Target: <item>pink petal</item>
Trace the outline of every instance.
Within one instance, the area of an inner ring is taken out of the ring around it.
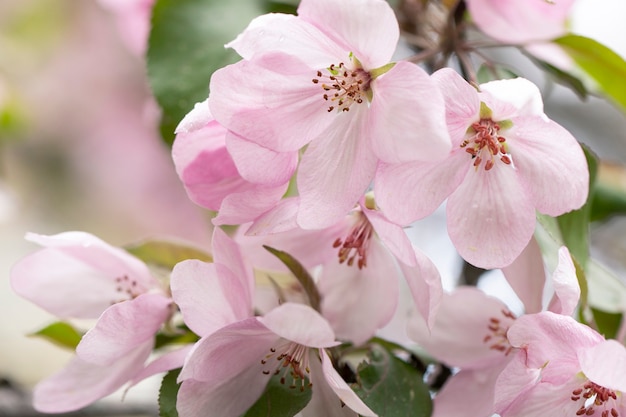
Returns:
[[[180,309],[185,323],[192,331],[201,336],[205,336],[226,325],[252,316],[252,303],[249,292],[244,288],[241,278],[235,275],[229,270],[216,272],[216,265],[206,263],[196,260],[186,260],[176,265],[172,271],[171,280],[172,297]]]
[[[416,266],[412,267],[400,262],[399,265],[408,284],[414,301],[418,311],[425,320],[429,329],[433,327],[438,309],[443,296],[443,290],[441,278],[439,272],[433,262],[427,256],[417,249],[413,249],[416,260]]]
[[[408,225],[414,221],[425,217],[433,213],[458,186],[462,181],[467,172],[468,156],[463,152],[452,152],[447,160],[427,163],[418,162],[393,165],[381,164],[376,175],[375,183],[376,201],[385,216],[393,222],[400,225]]]
[[[218,273],[222,273],[221,268],[226,268],[230,270],[239,283],[245,297],[245,308],[248,313],[252,305],[252,300],[254,289],[254,279],[252,267],[244,258],[240,247],[238,243],[227,235],[223,230],[216,228],[214,232],[212,242],[214,261],[218,269]]]
[[[578,356],[582,370],[586,377],[593,382],[603,387],[623,393],[626,393],[626,361],[626,347],[615,340],[606,340],[594,346],[580,350]]]
[[[511,344],[516,347],[522,347],[526,350],[528,357],[526,363],[529,368],[542,369],[542,378],[552,383],[563,383],[563,378],[570,374],[578,372],[579,366],[576,354],[578,350],[596,345],[605,339],[591,328],[577,322],[573,318],[548,312],[526,315],[517,319],[514,325],[509,329],[507,336]],[[545,367],[548,361],[550,366]]]
[[[434,407],[432,417],[468,417],[466,416],[486,417],[491,416],[494,412],[494,393],[496,380],[502,370],[504,364],[501,366],[478,370],[462,370],[451,377],[437,394],[434,400]]]
[[[264,386],[269,377],[263,375],[261,360],[269,353],[271,348],[279,342],[280,337],[264,326],[255,316],[224,327],[197,342],[192,352],[188,358],[179,376],[179,382],[191,379],[218,386],[233,380],[241,380],[240,375],[247,375]],[[250,389],[255,389],[254,384],[250,384]],[[241,381],[241,384],[252,381]],[[194,402],[194,398],[190,397],[190,401]],[[195,402],[201,399],[196,397]]]
[[[141,381],[154,375],[182,367],[186,358],[192,350],[194,345],[189,344],[175,350],[165,353],[152,361],[130,381],[129,388],[135,385]]]
[[[271,234],[289,231],[298,228],[296,220],[297,214],[299,207],[299,197],[290,197],[282,200],[272,209],[255,219],[254,223],[246,230],[246,235],[253,236]]]
[[[343,0],[339,2],[328,0],[302,0],[298,9],[299,17],[311,23],[342,45],[355,55],[368,70],[383,66],[389,62],[396,48],[399,36],[399,30],[397,20],[393,11],[387,2],[379,0]]]
[[[535,211],[527,191],[520,183],[515,168],[497,162],[489,172],[480,167],[476,168],[470,166],[464,180],[448,200],[447,208],[448,220],[448,231],[452,241],[462,257],[473,265],[487,269],[500,268],[511,264],[519,255],[531,239],[535,225]]]
[[[566,0],[554,2],[538,1],[520,3],[514,0],[468,0],[467,5],[472,18],[480,29],[488,35],[501,42],[521,44],[541,40],[549,40],[566,34],[566,18],[574,0]]]
[[[510,136],[510,152],[513,158],[513,162],[520,173],[520,177],[525,183],[534,205],[542,213],[553,216],[557,216],[574,209],[578,209],[585,203],[588,193],[589,177],[586,159],[580,146],[570,133],[562,127],[554,122],[537,117],[529,117],[513,121],[515,125],[510,132],[505,133],[508,144]]]
[[[175,130],[175,134],[180,134],[191,133],[204,128],[215,121],[210,111],[207,98],[205,101],[196,103],[191,111],[185,115],[185,116],[178,125]]]
[[[535,239],[533,238],[515,261],[502,269],[506,279],[525,306],[525,313],[535,313],[542,310],[542,296],[545,283],[545,275],[543,259],[541,251]]]
[[[321,359],[316,351],[310,351],[311,381],[313,385],[311,400],[307,405],[299,414],[303,417],[317,417],[321,416],[328,417],[359,417],[350,407],[346,407],[339,397],[335,393],[326,380],[322,367]]]
[[[330,358],[324,349],[320,349],[320,353],[323,373],[328,384],[335,393],[348,407],[364,417],[378,417],[356,394],[341,377],[334,368]]]
[[[155,335],[171,314],[170,307],[173,300],[160,294],[143,294],[133,300],[116,304],[105,310],[94,327],[85,334],[76,348],[76,353],[82,360],[100,365],[110,365],[129,354],[140,346],[153,340]]]
[[[212,221],[214,225],[236,225],[249,222],[276,206],[288,188],[288,183],[277,186],[267,186],[250,184],[250,187],[245,191],[237,193],[232,193],[225,197],[221,204],[219,213]]]
[[[372,152],[368,143],[362,143],[366,128],[364,117],[368,109],[363,106],[353,106],[353,110],[335,115],[335,123],[316,140],[309,145],[301,159],[297,182],[301,200],[300,210],[298,214],[298,223],[303,229],[330,227],[351,210],[369,186],[375,174],[377,159]]]
[[[429,161],[443,159],[451,149],[450,138],[447,130],[445,117],[446,111],[442,94],[426,72],[414,64],[406,62],[398,62],[392,69],[372,82],[372,87],[374,94],[369,113],[369,129],[365,132],[370,140],[374,151],[378,158],[387,163],[398,163],[412,161]]]
[[[375,332],[390,321],[397,307],[399,294],[397,265],[393,257],[377,239],[371,239],[367,255],[367,265],[360,270],[356,264],[348,266],[344,263],[340,264],[336,258],[324,264],[323,270],[318,283],[318,288],[322,297],[321,312],[331,325],[339,339],[349,340],[356,345],[360,345],[373,336]]]
[[[226,146],[236,165],[238,171],[245,180],[256,183],[272,186],[277,186],[282,185],[288,182],[296,168],[298,160],[298,152],[276,152],[258,145],[245,139],[240,137],[233,133],[229,133],[226,137]]]
[[[329,347],[337,345],[334,333],[328,322],[318,313],[307,305],[287,302],[272,310],[264,316],[258,318],[259,322],[266,326],[269,330],[281,337],[304,346],[316,348]]]
[[[559,250],[558,254],[559,258],[557,267],[552,276],[553,286],[555,292],[548,309],[554,313],[571,316],[574,312],[579,302],[581,292],[576,273],[576,270],[568,250],[564,245]]]
[[[543,409],[544,413],[539,415],[546,416],[545,412],[553,412],[553,410],[561,410],[564,403],[565,398],[571,403],[569,399],[571,395],[571,390],[566,397],[562,393],[558,393],[559,387],[539,385],[541,374],[541,369],[529,368],[526,364],[526,351],[520,349],[511,359],[508,364],[501,373],[496,382],[494,397],[494,411],[505,417],[514,416],[526,416],[526,414],[520,414],[520,412],[526,413],[533,409]],[[534,396],[538,392],[545,388],[551,389],[552,397],[549,402],[557,401],[558,408],[549,408],[548,402],[535,403]]]
[[[114,392],[131,379],[136,373],[140,371],[152,350],[153,341],[151,340],[136,347],[126,355],[107,365],[99,365],[83,361],[78,357],[74,357],[66,367],[54,375],[42,381],[35,387],[33,395],[33,405],[37,411],[47,413],[62,413],[80,409]]]
[[[409,266],[416,266],[415,252],[411,243],[403,228],[394,223],[390,222],[380,211],[367,209],[361,205],[361,209],[366,216],[368,220],[372,225],[376,234],[389,251],[400,261]]]
[[[436,358],[452,366],[460,367],[464,369],[477,369],[496,365],[508,359],[503,352],[489,348],[497,339],[486,341],[486,337],[492,334],[489,330],[492,318],[500,320],[504,328],[513,321],[503,316],[502,312],[507,307],[498,299],[488,296],[478,289],[467,287],[461,287],[452,293],[443,295],[430,333],[425,322],[416,319],[410,322],[408,330],[409,336]]]
[[[253,187],[248,182],[242,179],[226,147],[225,139],[227,130],[214,120],[211,115],[207,103],[198,103],[179,125],[177,129],[177,135],[172,148],[172,154],[177,172],[191,200],[197,204],[215,211],[219,210],[223,200],[230,194],[243,192]]]
[[[242,61],[216,71],[212,76],[210,85],[211,93],[210,109],[217,120],[229,130],[248,140],[278,152],[291,152],[296,151],[320,135],[330,125],[335,122],[336,114],[327,112],[327,103],[323,98],[324,90],[310,80],[315,77],[316,70],[310,68],[300,61],[283,54],[268,54],[252,61]]]
[[[233,41],[225,46],[235,49],[245,60],[251,60],[261,55],[269,53],[281,53],[295,57],[313,69],[326,68],[333,64],[339,64],[338,59],[347,59],[351,49],[346,45],[339,44],[321,29],[300,18],[291,15],[281,14],[267,14],[255,18],[243,32]],[[313,76],[315,71],[310,72]]]
[[[452,148],[455,149],[461,144],[465,136],[467,129],[475,122],[479,121],[480,101],[476,88],[472,86],[455,71],[450,68],[444,68],[432,74],[432,78],[435,83],[443,94],[445,100],[446,114],[446,121],[452,142]]]
[[[133,293],[139,294],[157,286],[156,280],[152,277],[145,264],[121,249],[112,247],[94,236],[83,232],[67,232],[51,236],[27,234],[27,239],[47,247],[23,258],[11,270],[11,284],[15,292],[53,314],[65,318],[96,318],[113,302],[130,297],[126,293],[122,294],[118,289],[117,278],[129,277],[124,282],[134,282]]]

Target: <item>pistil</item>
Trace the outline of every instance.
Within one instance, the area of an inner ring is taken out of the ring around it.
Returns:
[[[289,388],[295,389],[299,380],[300,392],[312,386],[310,382],[309,348],[294,342],[286,341],[279,346],[271,348],[269,353],[260,361],[264,367],[263,374],[268,375],[278,375],[282,373],[280,381],[283,385],[290,381]]]

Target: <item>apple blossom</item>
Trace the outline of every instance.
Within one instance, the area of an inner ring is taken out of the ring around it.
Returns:
[[[442,95],[423,70],[408,62],[389,63],[399,38],[398,23],[390,6],[384,0],[302,0],[297,15],[269,14],[257,17],[230,45],[245,59],[215,72],[211,79],[211,110],[217,121],[230,131],[260,146],[255,150],[248,146],[242,151],[228,148],[235,161],[266,149],[278,152],[296,152],[306,146],[298,166],[297,183],[301,202],[296,222],[303,228],[322,228],[333,224],[350,210],[370,185],[379,161],[395,162],[443,158],[451,147],[445,126]],[[266,172],[258,177],[267,176],[276,168],[265,165]]]
[[[246,233],[252,234],[274,232],[273,228],[265,228],[264,224],[276,224],[275,217],[281,217],[292,229],[258,238],[276,241],[278,236],[284,235],[274,247],[294,255],[291,246],[301,253],[303,264],[311,265],[310,258],[316,259],[322,267],[316,284],[322,297],[321,313],[331,324],[338,338],[351,341],[359,346],[390,321],[398,305],[399,289],[399,280],[405,278],[416,306],[429,323],[433,322],[440,298],[443,291],[438,271],[430,259],[413,247],[402,227],[389,221],[381,212],[373,209],[374,201],[369,196],[360,200],[357,207],[336,224],[318,231],[303,231],[296,226],[295,217],[300,200],[295,198],[285,202],[276,210],[271,211],[258,218]],[[304,249],[297,240],[306,242]]]
[[[240,172],[233,161],[227,148],[227,142],[238,148],[249,143],[228,131],[212,118],[207,100],[195,105],[194,109],[185,116],[176,129],[177,135],[171,151],[178,175],[182,181],[191,200],[202,206],[215,211],[219,211],[218,215],[213,221],[215,225],[228,224],[241,224],[252,220],[277,204],[287,189],[288,183],[297,163],[296,153],[283,154],[266,150],[261,154],[255,153],[256,161],[243,161]],[[271,184],[256,184],[247,180],[244,176],[251,176],[248,171],[264,164],[269,164],[275,168],[275,177],[264,182]]]
[[[520,317],[509,330],[508,338],[512,346],[518,348],[519,352],[511,363],[503,370],[496,387],[496,411],[503,417],[537,417],[547,415],[617,417],[626,415],[626,403],[623,398],[626,390],[626,347],[614,340],[606,340],[591,328],[569,317],[548,312]]]
[[[179,378],[182,382],[178,395],[177,407],[180,417],[189,417],[210,415],[217,417],[236,417],[246,411],[260,396],[272,375],[280,375],[281,382],[303,391],[307,389],[318,389],[310,383],[313,378],[312,373],[322,373],[325,384],[329,385],[336,395],[334,403],[324,405],[339,409],[343,404],[365,417],[376,415],[363,403],[342,379],[334,368],[325,349],[337,345],[332,329],[320,315],[308,306],[288,302],[271,311],[264,316],[245,319],[224,327],[200,340],[182,369]]]
[[[459,417],[470,415],[477,417],[490,417],[494,412],[494,395],[496,382],[500,374],[514,356],[514,348],[506,337],[510,328],[516,322],[517,318],[502,301],[487,295],[480,290],[472,287],[461,287],[450,293],[443,296],[434,324],[430,332],[419,316],[411,321],[408,332],[410,337],[417,342],[433,356],[449,366],[460,368],[459,372],[451,377],[435,397],[433,417]],[[567,249],[563,246],[559,251],[559,263],[552,276],[554,291],[553,297],[547,307],[558,314],[571,315],[577,304],[580,292],[573,263]],[[527,313],[534,312],[534,306],[541,305],[542,291],[535,291],[532,297],[524,297]],[[517,275],[510,270],[516,267],[525,271],[529,262],[524,260],[510,266],[504,273],[510,279],[517,279]],[[533,280],[540,277],[526,276],[526,280]],[[543,283],[543,268],[539,281]]]
[[[462,79],[454,70],[446,68],[433,74],[446,99],[448,128],[453,142],[453,148],[446,160],[382,165],[376,179],[377,201],[383,212],[394,222],[405,224],[428,215],[447,198],[448,232],[453,243],[463,258],[474,265],[485,268],[500,268],[510,264],[521,252],[530,240],[535,228],[535,210],[553,217],[581,207],[587,199],[589,175],[584,154],[580,146],[571,134],[544,114],[540,93],[537,87],[526,79],[502,80],[480,85],[478,91]]]
[[[172,301],[157,280],[153,278],[145,264],[122,250],[111,246],[94,236],[83,232],[67,232],[51,236],[28,234],[27,238],[46,247],[26,257],[16,264],[11,272],[11,283],[16,292],[54,314],[64,318],[98,318],[96,325],[84,335],[76,348],[76,355],[65,368],[35,386],[33,404],[38,411],[53,413],[65,412],[81,408],[115,391],[140,373],[153,349],[155,335],[172,314]],[[167,365],[177,366],[170,361]]]

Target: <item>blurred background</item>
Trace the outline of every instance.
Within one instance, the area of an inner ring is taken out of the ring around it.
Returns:
[[[9,397],[2,395],[2,387],[10,385],[28,390],[38,381],[63,366],[70,354],[39,339],[25,336],[52,321],[43,311],[13,294],[8,281],[9,270],[16,261],[37,248],[22,239],[27,230],[48,235],[68,230],[88,231],[113,244],[121,245],[156,236],[176,237],[206,247],[211,239],[207,214],[189,202],[174,170],[169,153],[159,134],[159,110],[147,86],[144,57],[152,0],[1,0],[0,5],[0,416],[7,414]],[[583,103],[572,91],[548,81],[522,54],[496,52],[495,56],[538,84],[545,92],[546,112],[555,120],[571,130],[580,141],[589,144],[604,160],[626,164],[626,119],[623,113],[602,99],[590,98]],[[622,0],[578,0],[572,18],[572,31],[599,40],[626,58],[626,29],[621,21],[626,14],[626,3]],[[626,272],[626,222],[621,218],[615,218],[593,229],[594,254],[622,274]],[[434,259],[448,283],[454,283],[462,266],[446,237],[421,241],[444,222],[443,216],[436,216],[431,220],[419,224],[412,235],[425,252]],[[154,384],[149,384],[143,396],[141,388],[131,391],[126,402],[133,404],[133,398],[155,400]],[[626,189],[626,179],[619,170],[615,177]]]

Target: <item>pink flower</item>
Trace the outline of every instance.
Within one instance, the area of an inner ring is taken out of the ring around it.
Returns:
[[[524,44],[532,42],[552,40],[567,33],[566,20],[574,0],[532,0],[528,1],[506,0],[467,0],[466,3],[472,18],[481,31],[493,38],[505,43]]]
[[[101,5],[113,12],[117,15],[117,24],[121,35],[130,50],[137,55],[143,55],[147,47],[148,39],[150,28],[150,19],[152,10],[155,0],[97,0]]]
[[[451,377],[435,397],[433,417],[461,417],[469,415],[476,417],[490,417],[494,412],[494,395],[496,382],[501,372],[513,358],[516,351],[507,338],[507,334],[510,328],[518,319],[500,300],[486,295],[478,289],[471,287],[462,287],[449,294],[444,294],[431,331],[418,317],[410,323],[409,336],[416,341],[434,357],[449,366],[460,368],[460,371]],[[568,251],[564,247],[559,250],[559,264],[552,277],[555,292],[548,308],[560,314],[569,315],[574,311],[578,301],[579,289],[574,266]],[[523,297],[527,313],[536,311],[534,306],[541,308],[542,290],[534,292],[533,297]],[[510,271],[517,267],[522,272],[528,271],[528,261],[524,260],[510,266],[505,272],[507,279],[517,279],[517,274]],[[542,267],[539,272],[541,276],[525,276],[526,280],[544,282],[544,273]]]
[[[626,348],[615,340],[605,340],[599,333],[569,317],[548,312],[520,317],[509,330],[508,338],[512,346],[521,350],[503,371],[496,385],[496,411],[503,417],[536,417],[549,415],[580,416],[618,417],[626,415]]]
[[[297,153],[278,153],[260,147],[242,139],[227,130],[214,120],[210,112],[208,101],[197,103],[192,111],[186,115],[177,128],[175,141],[172,150],[172,155],[179,175],[191,200],[202,206],[220,213],[213,221],[216,225],[246,223],[254,219],[277,204],[287,189],[288,183],[297,163]],[[267,165],[274,167],[273,178],[264,178],[264,184],[257,184],[245,179],[253,176],[257,170]],[[237,167],[230,155],[228,146],[239,150],[243,146],[253,147],[252,152],[241,152],[251,156],[254,160],[243,159]]]
[[[215,72],[211,80],[211,110],[218,122],[246,140],[276,152],[296,152],[306,146],[298,168],[297,184],[302,203],[296,221],[302,228],[322,228],[333,224],[350,210],[371,184],[379,161],[396,162],[440,159],[450,150],[450,143],[445,127],[441,94],[424,71],[409,62],[389,63],[399,37],[398,23],[392,10],[384,0],[303,0],[298,9],[298,15],[268,14],[253,20],[246,30],[230,44],[245,60]],[[239,152],[233,148],[231,155],[235,161],[261,151],[247,147]],[[257,173],[258,177],[269,176],[276,168],[266,165],[266,173]]]
[[[503,267],[511,263],[529,242],[535,228],[535,211],[554,216],[579,208],[586,201],[588,190],[588,169],[582,149],[571,134],[544,115],[540,92],[535,85],[524,79],[494,81],[480,86],[479,92],[450,69],[444,69],[432,74],[446,97],[448,127],[454,147],[446,160],[382,165],[376,181],[377,202],[385,214],[395,223],[406,224],[430,214],[447,198],[448,231],[452,241],[462,257],[474,265],[489,269]]]
[[[325,404],[324,408],[332,408],[338,412],[344,404],[351,409],[364,416],[375,416],[342,379],[332,365],[331,359],[325,349],[337,345],[331,326],[316,312],[304,304],[285,303],[261,317],[253,317],[231,324],[200,340],[185,364],[178,379],[183,382],[178,393],[177,408],[181,417],[190,417],[210,415],[214,417],[237,417],[247,410],[261,395],[272,375],[281,375],[281,382],[302,390],[333,390],[335,399]]]
[[[400,279],[404,278],[408,284],[413,299],[420,312],[431,325],[443,291],[438,271],[430,259],[413,247],[402,227],[391,222],[379,211],[368,208],[374,205],[372,201],[366,204],[366,199],[362,199],[357,207],[336,224],[319,231],[308,231],[309,237],[304,236],[293,220],[285,222],[293,228],[285,232],[260,237],[275,240],[273,247],[288,252],[307,265],[313,266],[309,259],[314,259],[323,265],[317,283],[322,298],[321,313],[330,323],[339,339],[348,340],[358,345],[373,336],[375,332],[390,321],[398,306]],[[274,224],[274,211],[280,211],[280,217],[284,219],[294,218],[299,203],[298,199],[291,199],[278,209],[261,216],[247,233],[255,234],[260,228],[263,232],[274,231],[258,225],[267,223]]]
[[[99,318],[95,326],[84,335],[76,349],[76,355],[65,368],[35,386],[33,402],[36,409],[43,412],[54,413],[76,410],[112,393],[141,372],[154,346],[154,337],[164,323],[170,318],[172,301],[149,271],[145,264],[122,250],[111,246],[92,235],[81,232],[67,232],[52,236],[28,234],[27,238],[46,247],[26,257],[16,264],[11,272],[11,283],[17,293],[42,307],[51,313],[64,318]]]

